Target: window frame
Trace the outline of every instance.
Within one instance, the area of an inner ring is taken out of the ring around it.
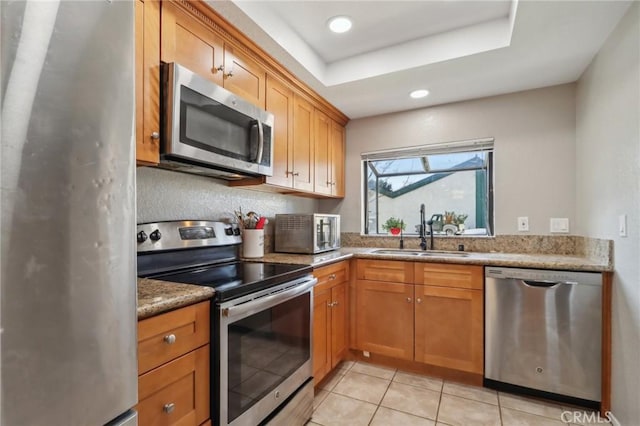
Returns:
[[[495,221],[494,210],[495,206],[494,189],[494,170],[495,162],[494,158],[495,152],[494,137],[478,139],[431,144],[388,150],[384,150],[361,153],[361,235],[374,236],[384,236],[386,233],[378,233],[376,229],[372,231],[369,227],[368,193],[369,189],[369,165],[370,161],[391,160],[441,154],[450,154],[458,152],[485,152],[487,156],[486,161],[486,173],[485,186],[487,201],[485,219],[486,234],[477,235],[471,234],[461,234],[456,237],[490,237],[495,236]],[[461,172],[467,170],[478,170],[478,167],[468,169],[447,169],[435,170],[431,173]],[[380,197],[376,197],[376,216],[379,211],[378,205]],[[405,235],[417,235],[416,231],[405,232]],[[376,217],[376,223],[379,229],[379,217]],[[376,194],[378,194],[378,188],[376,188]],[[437,236],[448,236],[443,234]]]

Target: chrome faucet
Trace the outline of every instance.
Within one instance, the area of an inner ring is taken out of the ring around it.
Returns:
[[[425,209],[425,204],[421,204],[420,209],[420,228],[419,226],[420,231],[419,235],[420,239],[420,246],[422,250],[427,250],[426,233]]]

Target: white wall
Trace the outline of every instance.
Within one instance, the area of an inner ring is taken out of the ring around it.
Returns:
[[[637,425],[640,419],[640,186],[640,4],[634,3],[578,82],[577,89],[577,141],[576,146],[577,188],[577,230],[581,235],[614,240],[615,254],[615,272],[613,286],[613,374],[613,413],[622,425]],[[621,213],[628,216],[628,238],[618,236],[618,217]]]
[[[489,137],[495,137],[495,213],[497,234],[517,234],[517,216],[529,216],[530,234],[549,234],[549,217],[568,217],[572,227],[575,215],[575,83],[558,86],[373,117],[354,120],[347,125],[346,176],[346,197],[342,202],[326,201],[320,203],[322,210],[341,213],[343,231],[360,232],[361,197],[360,154],[367,151],[442,142]],[[405,207],[418,213],[419,204]]]

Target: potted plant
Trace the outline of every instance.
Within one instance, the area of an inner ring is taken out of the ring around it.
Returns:
[[[459,231],[462,232],[465,230],[465,222],[468,217],[468,214],[460,214],[454,216],[454,221],[453,219],[454,224],[458,226]]]
[[[400,234],[401,230],[405,230],[405,223],[400,219],[393,217],[391,217],[387,219],[387,220],[382,226],[383,229],[389,232],[393,235],[397,235]]]

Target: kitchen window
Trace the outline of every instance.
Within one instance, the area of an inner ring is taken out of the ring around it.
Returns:
[[[432,219],[434,235],[492,235],[494,229],[493,206],[493,138],[417,146],[402,149],[371,152],[361,154],[363,175],[363,200],[364,234],[387,234],[394,218],[404,223],[404,234],[418,234],[420,222],[420,205],[425,204],[426,220]]]

